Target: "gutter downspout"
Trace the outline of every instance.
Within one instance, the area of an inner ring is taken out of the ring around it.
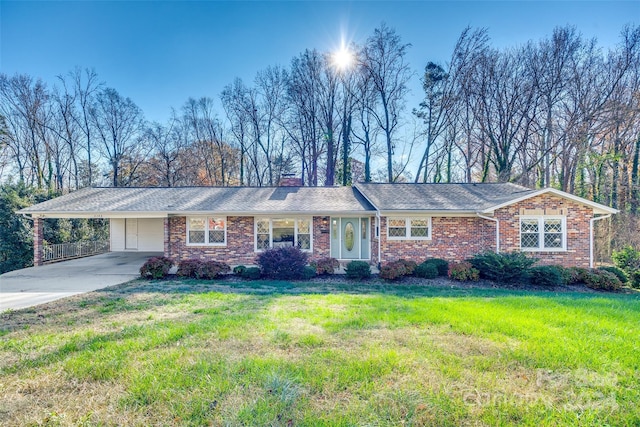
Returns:
[[[381,222],[380,211],[376,209],[376,219],[377,223],[375,227],[374,228],[377,233],[378,249],[378,263],[377,267],[380,268],[381,262]]]
[[[496,253],[500,253],[500,226],[499,219],[492,217],[485,216],[478,212],[475,212],[477,216],[483,219],[492,221],[496,223]]]
[[[594,268],[594,222],[600,220],[609,218],[613,215],[611,214],[607,214],[602,216],[594,217],[590,220],[590,268]]]

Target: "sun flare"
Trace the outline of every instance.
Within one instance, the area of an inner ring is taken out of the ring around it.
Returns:
[[[343,45],[340,49],[333,54],[333,62],[336,67],[340,70],[346,70],[350,68],[355,61],[353,52],[345,46]]]

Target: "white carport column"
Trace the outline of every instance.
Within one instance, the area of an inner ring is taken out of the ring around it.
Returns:
[[[33,262],[34,266],[39,266],[43,265],[43,241],[44,243],[43,234],[43,219],[38,217],[34,217],[33,228],[33,244],[34,258]]]
[[[170,258],[171,253],[170,238],[170,226],[169,217],[165,217],[164,220],[164,256],[168,258]]]

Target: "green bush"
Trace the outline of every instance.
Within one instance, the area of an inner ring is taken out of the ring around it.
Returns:
[[[455,263],[450,263],[448,273],[449,278],[459,281],[478,281],[480,277],[480,273],[471,263],[467,261]]]
[[[242,276],[242,274],[246,269],[247,267],[243,265],[238,265],[233,268],[233,273],[238,276]]]
[[[385,264],[381,266],[380,270],[379,277],[389,281],[397,280],[399,279],[407,274],[407,270],[403,261],[401,260],[397,261],[391,262]]]
[[[399,259],[397,262],[403,266],[405,270],[405,274],[403,275],[414,275],[418,264],[415,261],[403,259]]]
[[[217,278],[223,274],[230,271],[230,267],[226,264],[221,262],[210,260],[212,261],[202,261],[198,266],[195,272],[195,278],[200,279],[211,280]]]
[[[600,266],[602,267],[598,267],[598,269],[603,271],[607,271],[614,274],[623,284],[628,282],[628,277],[625,272],[621,269],[617,267],[613,266]]]
[[[371,275],[371,271],[370,266],[367,262],[363,261],[352,261],[347,264],[345,269],[346,277],[350,279],[360,279],[360,280],[369,278]]]
[[[331,275],[335,273],[335,269],[339,268],[340,265],[338,260],[334,258],[326,257],[328,258],[323,258],[311,263],[311,267],[315,267],[317,275]]]
[[[165,257],[152,257],[144,263],[140,270],[140,274],[143,278],[152,279],[160,279],[166,277],[174,262],[170,259]]]
[[[621,289],[623,285],[617,277],[613,273],[606,271],[593,269],[588,271],[584,276],[584,282],[586,286],[592,289],[598,290],[615,291]]]
[[[447,276],[448,274],[449,268],[449,264],[447,260],[436,258],[432,258],[424,261],[424,263],[428,263],[434,265],[437,269],[438,275],[441,276]]]
[[[305,280],[309,280],[313,278],[317,275],[317,271],[315,267],[308,265],[310,266],[305,266],[305,267],[302,274],[302,279]]]
[[[640,250],[638,250],[629,245],[628,245],[617,251],[613,251],[612,258],[616,266],[624,271],[629,274],[633,271],[640,269]]]
[[[415,270],[414,275],[417,277],[429,279],[434,279],[439,276],[439,271],[436,264],[428,261],[425,261],[417,266]],[[448,262],[447,267],[448,269]]]
[[[624,271],[628,277],[630,282],[630,285],[635,288],[640,288],[640,251],[629,245],[618,251],[613,251],[612,258],[616,266]]]
[[[259,267],[246,267],[240,274],[240,275],[243,279],[252,280],[257,280],[261,278],[262,273]]]
[[[262,271],[262,274],[271,279],[283,280],[300,279],[304,277],[304,270],[307,265],[308,254],[296,247],[290,246],[270,249],[263,252],[257,257],[257,262]]]
[[[566,283],[563,274],[563,268],[555,265],[549,265],[545,266],[540,266],[529,268],[529,280],[532,285],[550,287],[561,286]]]
[[[640,270],[635,270],[630,274],[629,278],[629,282],[632,287],[638,289],[640,289]]]
[[[533,258],[529,258],[525,253],[519,252],[501,253],[487,252],[476,255],[468,261],[479,271],[481,277],[491,280],[504,283],[509,283],[518,281],[526,277],[527,271],[537,260]]]

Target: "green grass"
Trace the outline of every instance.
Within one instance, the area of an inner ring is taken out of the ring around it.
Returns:
[[[96,292],[31,309],[12,311],[0,315],[0,424],[5,425],[525,425],[640,425],[640,298],[636,295],[593,293],[554,293],[369,283],[300,284],[281,282],[202,283],[193,281],[167,282],[135,281],[106,291]]]

